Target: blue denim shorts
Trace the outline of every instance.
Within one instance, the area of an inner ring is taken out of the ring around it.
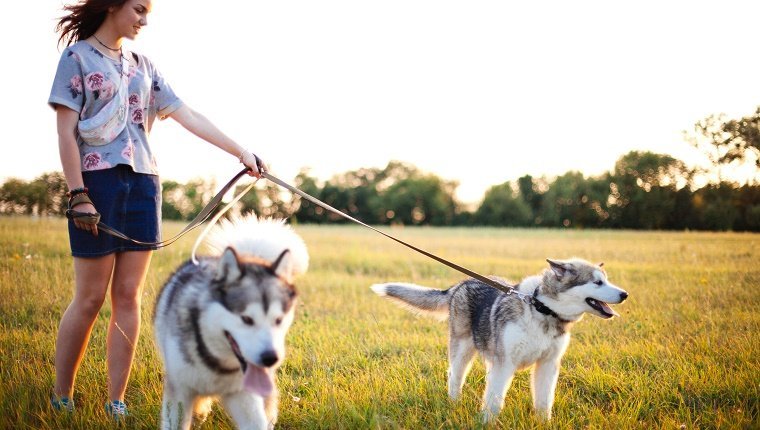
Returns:
[[[82,172],[84,184],[89,190],[89,197],[93,201],[95,208],[101,215],[102,222],[133,239],[144,242],[157,242],[161,240],[160,222],[161,218],[161,188],[158,176],[136,173],[128,165],[118,165],[108,169]],[[110,235],[99,229],[97,238],[88,231],[79,229],[70,220],[68,226],[72,255],[76,257],[98,257],[117,252],[155,250],[156,246],[139,245]]]

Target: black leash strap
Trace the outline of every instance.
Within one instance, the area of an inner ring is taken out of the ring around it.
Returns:
[[[262,171],[263,177],[315,204],[355,223],[361,225],[447,266],[482,282],[507,294],[511,294],[515,291],[512,287],[501,284],[487,277],[422,249],[375,228],[355,218],[350,216],[288,184],[267,172]],[[159,242],[144,242],[133,239],[106,224],[101,221],[97,223],[98,229],[108,234],[139,245],[165,247],[173,243],[187,233],[197,227],[208,219],[221,202],[223,197],[235,184],[238,180],[250,170],[246,167],[236,174],[214,197],[188,225],[179,233],[170,239]],[[83,213],[69,210],[66,215],[75,217]]]
[[[170,245],[187,233],[197,227],[208,219],[221,202],[224,196],[250,169],[246,167],[235,175],[211,200],[201,211],[180,233],[168,240],[157,242],[145,242],[133,239],[106,224],[101,221],[97,223],[98,229],[108,234],[139,245],[150,246],[156,246],[160,248]],[[70,210],[71,214],[66,214],[72,216],[78,216],[81,212]]]
[[[383,232],[357,219],[352,217],[317,199],[290,185],[265,171],[262,176],[282,187],[304,198],[317,205],[353,222],[363,226],[418,252],[449,267],[480,281],[507,294],[511,294],[515,291],[512,287],[506,286],[499,283],[476,272],[449,261],[445,259]]]

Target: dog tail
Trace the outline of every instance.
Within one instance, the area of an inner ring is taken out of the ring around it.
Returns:
[[[444,320],[448,318],[449,310],[450,290],[441,290],[429,288],[413,284],[396,282],[396,283],[375,284],[370,287],[374,292],[380,296],[385,297],[414,313],[432,316]]]

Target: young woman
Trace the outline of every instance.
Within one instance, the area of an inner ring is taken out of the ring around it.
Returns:
[[[203,116],[182,103],[150,60],[123,47],[124,39],[134,39],[147,24],[152,5],[152,0],[83,0],[63,8],[68,13],[58,21],[59,42],[67,45],[61,56],[49,100],[56,113],[60,156],[70,195],[70,207],[80,213],[99,214],[103,222],[132,238],[145,242],[159,242],[161,195],[157,167],[147,137],[155,119],[172,118],[189,131],[234,156],[251,169],[251,175],[259,177],[264,166],[259,159],[224,134]],[[140,327],[141,291],[154,247],[134,245],[106,234],[98,234],[96,215],[82,215],[69,222],[70,244],[74,262],[75,290],[73,299],[62,317],[56,343],[55,366],[56,377],[52,404],[56,409],[73,410],[73,386],[94,322],[103,303],[110,283],[112,312],[107,335],[108,399],[106,410],[116,418],[127,413],[124,398]]]

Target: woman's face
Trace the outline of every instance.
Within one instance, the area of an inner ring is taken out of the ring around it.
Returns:
[[[127,0],[121,7],[110,11],[117,33],[122,37],[132,40],[139,34],[140,29],[148,24],[147,17],[152,9],[152,0]]]

